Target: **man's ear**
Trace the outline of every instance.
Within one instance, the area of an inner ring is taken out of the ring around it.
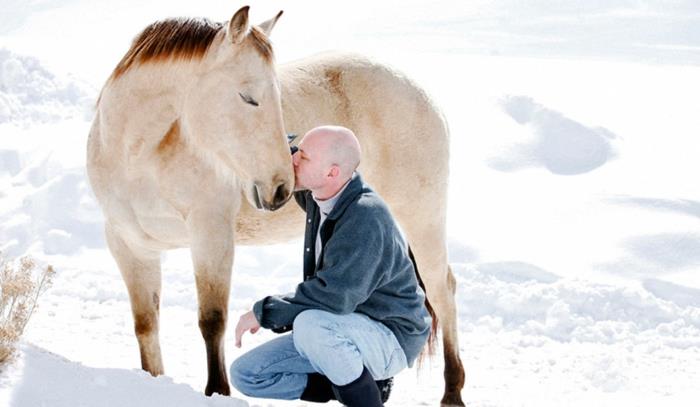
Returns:
[[[339,176],[340,174],[340,169],[338,165],[332,165],[328,173],[328,177],[330,178],[334,178]]]

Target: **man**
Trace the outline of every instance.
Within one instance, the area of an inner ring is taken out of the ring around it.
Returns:
[[[292,333],[274,339],[241,356],[231,366],[231,382],[243,394],[258,397],[324,402],[334,398],[349,406],[373,407],[383,405],[378,382],[391,377],[407,366],[411,366],[425,344],[430,332],[431,318],[426,308],[424,292],[420,289],[407,246],[386,205],[355,171],[360,161],[360,144],[351,130],[336,126],[323,126],[311,130],[305,135],[293,157],[296,185],[295,198],[307,215],[304,256],[304,281],[297,286],[295,293],[282,296],[269,296],[255,303],[253,310],[241,316],[236,329],[236,346],[241,346],[241,337],[246,332],[256,333],[261,326],[280,333],[293,329]]]

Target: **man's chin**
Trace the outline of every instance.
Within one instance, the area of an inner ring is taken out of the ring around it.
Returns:
[[[293,191],[296,192],[302,191],[308,189],[301,183],[300,183],[298,178],[295,173],[295,185]]]
[[[295,180],[295,185],[293,191],[296,192],[305,191],[310,189],[305,185]]]

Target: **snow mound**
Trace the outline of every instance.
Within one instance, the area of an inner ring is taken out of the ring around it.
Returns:
[[[0,201],[8,210],[0,215],[0,250],[10,256],[19,256],[28,251],[42,251],[47,254],[73,254],[84,248],[100,248],[105,246],[103,235],[103,218],[89,185],[84,167],[65,168],[49,155],[35,159],[22,170],[5,182],[11,186],[12,196],[0,197]],[[16,157],[20,154],[9,154],[5,156]],[[14,170],[10,168],[9,175],[13,174]]]
[[[167,376],[153,377],[141,370],[90,368],[63,358],[37,347],[28,344],[22,346],[21,360],[6,373],[5,381],[16,381],[7,406],[41,406],[64,407],[82,406],[147,407],[155,406],[184,407],[246,407],[249,403],[234,398],[217,395],[207,397],[185,384],[176,384]]]
[[[638,345],[657,344],[680,349],[694,348],[700,350],[700,308],[691,291],[657,281],[648,281],[645,287],[616,286],[569,279],[561,279],[534,266],[512,263],[469,266],[465,265],[452,265],[453,269],[459,282],[460,320],[476,326],[487,324],[494,331],[516,331],[527,337],[539,337],[560,342],[598,343],[607,344],[622,342]]]
[[[693,307],[700,308],[700,290],[675,284],[657,279],[646,279],[643,284],[644,288],[651,292],[658,297],[675,303],[681,306],[688,307]]]
[[[490,159],[489,167],[500,171],[509,172],[531,167],[543,167],[556,175],[576,175],[589,172],[603,165],[616,156],[616,150],[613,144],[618,138],[613,132],[601,127],[589,127],[565,116],[561,113],[538,104],[532,98],[525,96],[507,96],[501,102],[501,106],[505,113],[518,123],[529,128],[532,133],[532,139],[528,142],[515,144],[505,156]]]
[[[72,117],[86,117],[90,115],[94,101],[94,90],[79,82],[60,79],[44,68],[37,59],[16,54],[4,48],[0,48],[0,123],[46,123],[55,122]]]

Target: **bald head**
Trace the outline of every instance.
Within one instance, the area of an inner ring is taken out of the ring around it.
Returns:
[[[319,157],[322,157],[327,166],[336,165],[340,171],[340,177],[345,180],[349,179],[360,163],[361,151],[360,145],[355,135],[351,130],[341,126],[321,126],[313,129],[306,133],[303,140],[306,146],[312,146]]]
[[[359,142],[353,132],[345,127],[337,126],[321,126],[308,131],[300,142],[298,152],[294,154],[293,158],[296,186],[297,190],[307,189],[311,190],[316,198],[321,199],[332,196],[351,178],[353,173],[357,168],[360,162],[361,151]]]

